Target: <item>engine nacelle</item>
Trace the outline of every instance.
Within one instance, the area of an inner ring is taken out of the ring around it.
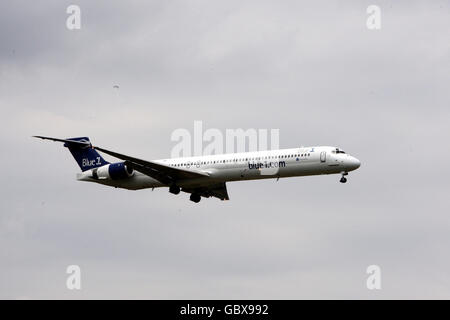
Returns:
[[[115,180],[125,179],[133,176],[134,172],[133,168],[124,164],[126,163],[121,162],[118,163],[108,164],[98,168],[92,169],[92,178],[100,180],[110,179]]]

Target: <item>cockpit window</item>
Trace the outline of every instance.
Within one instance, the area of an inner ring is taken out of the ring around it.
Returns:
[[[333,153],[340,154],[338,153],[345,154],[345,152],[344,151],[339,149],[340,148],[336,148],[335,151],[331,152]]]

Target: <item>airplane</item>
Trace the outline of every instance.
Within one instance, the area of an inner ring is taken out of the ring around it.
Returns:
[[[182,191],[190,194],[190,200],[197,203],[203,198],[215,197],[221,200],[229,200],[226,183],[233,181],[239,181],[274,178],[276,179],[290,177],[329,174],[341,174],[340,182],[345,183],[349,172],[358,169],[361,163],[358,159],[346,153],[340,148],[327,146],[307,147],[251,152],[176,158],[147,161],[108,150],[92,145],[88,137],[82,137],[63,139],[39,136],[32,137],[64,143],[74,157],[82,172],[77,175],[77,181],[95,182],[103,185],[131,190],[150,188],[168,187],[171,194],[178,194]],[[119,159],[119,162],[109,163],[100,155],[98,151]]]

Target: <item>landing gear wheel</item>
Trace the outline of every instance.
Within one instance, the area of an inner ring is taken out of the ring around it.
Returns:
[[[346,183],[347,181],[348,180],[344,177],[348,175],[348,172],[341,172],[342,176],[340,180],[341,183]]]
[[[200,202],[201,198],[202,197],[198,194],[194,193],[190,195],[190,200],[196,203]]]
[[[177,185],[172,185],[171,187],[170,185],[169,192],[175,194],[179,194],[180,192],[180,187],[176,186]]]

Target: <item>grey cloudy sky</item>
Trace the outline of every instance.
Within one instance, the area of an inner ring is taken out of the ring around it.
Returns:
[[[291,298],[450,298],[449,148],[450,64],[450,2],[444,1],[38,1],[9,0],[0,2],[0,106],[3,117],[0,138],[2,172],[0,215],[0,298]],[[350,174],[347,185],[339,184],[339,175],[234,183],[228,185],[231,202],[208,199],[194,205],[185,194],[173,196],[164,189],[131,192],[74,181],[78,168],[69,153],[61,145],[30,139],[35,134],[60,137],[89,136],[95,144],[145,159],[168,158],[174,145],[169,136],[177,128],[193,129],[194,120],[202,120],[204,128],[280,128],[280,147],[319,145],[337,145],[363,161],[360,170]],[[66,266],[78,264],[82,271],[82,291],[66,290]],[[366,268],[373,263],[382,269],[382,291],[366,290]],[[82,14],[82,30],[70,31],[66,28],[66,8],[71,4],[79,4]],[[380,5],[382,29],[376,32],[366,29],[367,7],[372,4]]]

